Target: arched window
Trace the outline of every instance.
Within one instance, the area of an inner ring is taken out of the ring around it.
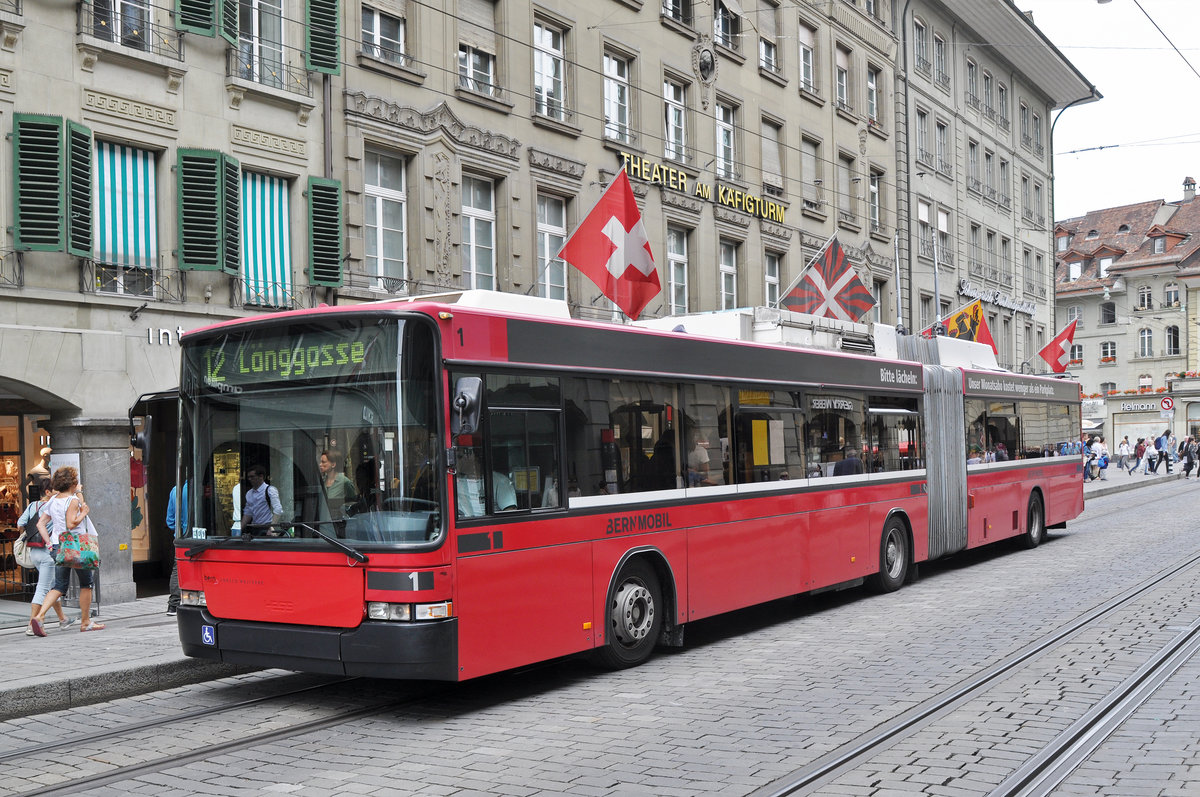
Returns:
[[[1165,331],[1165,339],[1164,356],[1178,356],[1180,352],[1180,335],[1178,326],[1168,326]]]
[[[1143,328],[1139,330],[1139,342],[1138,357],[1147,358],[1153,356],[1153,334],[1151,329],[1147,328]]]
[[[1128,233],[1130,230],[1130,226],[1127,224],[1121,224],[1118,229],[1118,233]]]
[[[1170,282],[1164,288],[1164,306],[1169,307],[1178,306],[1180,299],[1178,283]]]
[[[1143,310],[1152,308],[1152,288],[1148,285],[1143,285],[1138,288],[1138,300],[1137,309]]]

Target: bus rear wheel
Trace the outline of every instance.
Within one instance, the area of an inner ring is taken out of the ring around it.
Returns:
[[[1021,546],[1029,550],[1035,548],[1043,541],[1045,534],[1045,513],[1043,503],[1039,494],[1033,493],[1030,497],[1027,513],[1027,526],[1025,534],[1020,537]]]
[[[886,593],[898,590],[903,584],[907,576],[909,563],[908,538],[904,524],[897,518],[893,517],[887,522],[881,535],[879,571],[874,578],[874,586],[877,591]]]
[[[603,666],[615,669],[631,667],[640,664],[650,657],[661,633],[664,607],[658,578],[652,567],[644,561],[634,559],[621,569],[608,602],[605,619],[607,638],[605,646],[596,650],[596,657]]]

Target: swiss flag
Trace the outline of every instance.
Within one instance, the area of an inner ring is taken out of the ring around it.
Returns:
[[[1070,356],[1070,351],[1077,324],[1077,319],[1072,321],[1061,331],[1039,352],[1039,356],[1047,362],[1054,373],[1061,373],[1065,372]]]
[[[875,306],[876,300],[859,278],[835,235],[805,271],[797,284],[781,301],[781,306],[793,311],[857,322]]]
[[[636,320],[644,308],[662,289],[643,222],[626,171],[622,169],[591,211],[560,250],[559,257],[574,266],[588,278],[631,319]]]

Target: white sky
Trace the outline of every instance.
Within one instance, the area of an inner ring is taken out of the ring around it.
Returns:
[[[1055,220],[1078,216],[1088,211],[1156,199],[1180,200],[1185,175],[1200,180],[1200,81],[1188,62],[1200,73],[1200,52],[1195,41],[1200,28],[1200,0],[1114,0],[1104,5],[1092,0],[1014,0],[1020,10],[1033,12],[1034,22],[1104,97],[1099,101],[1066,109],[1054,128]],[[1176,52],[1147,16],[1160,27],[1185,57]],[[1085,152],[1076,150],[1105,147]]]

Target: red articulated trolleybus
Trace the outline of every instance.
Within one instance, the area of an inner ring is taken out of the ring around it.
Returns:
[[[453,301],[403,300],[299,311],[216,325],[183,336],[178,484],[188,486],[189,527],[175,545],[180,586],[179,634],[186,654],[238,664],[379,677],[459,680],[585,651],[614,668],[644,662],[657,644],[681,645],[687,622],[794,594],[871,582],[882,591],[897,590],[920,562],[1012,537],[1031,547],[1083,510],[1079,385],[999,370],[989,346],[896,335],[891,327],[854,325],[841,332],[808,317],[764,308],[657,321],[662,330],[572,320],[561,302],[467,291]],[[262,468],[269,487],[245,474]]]

